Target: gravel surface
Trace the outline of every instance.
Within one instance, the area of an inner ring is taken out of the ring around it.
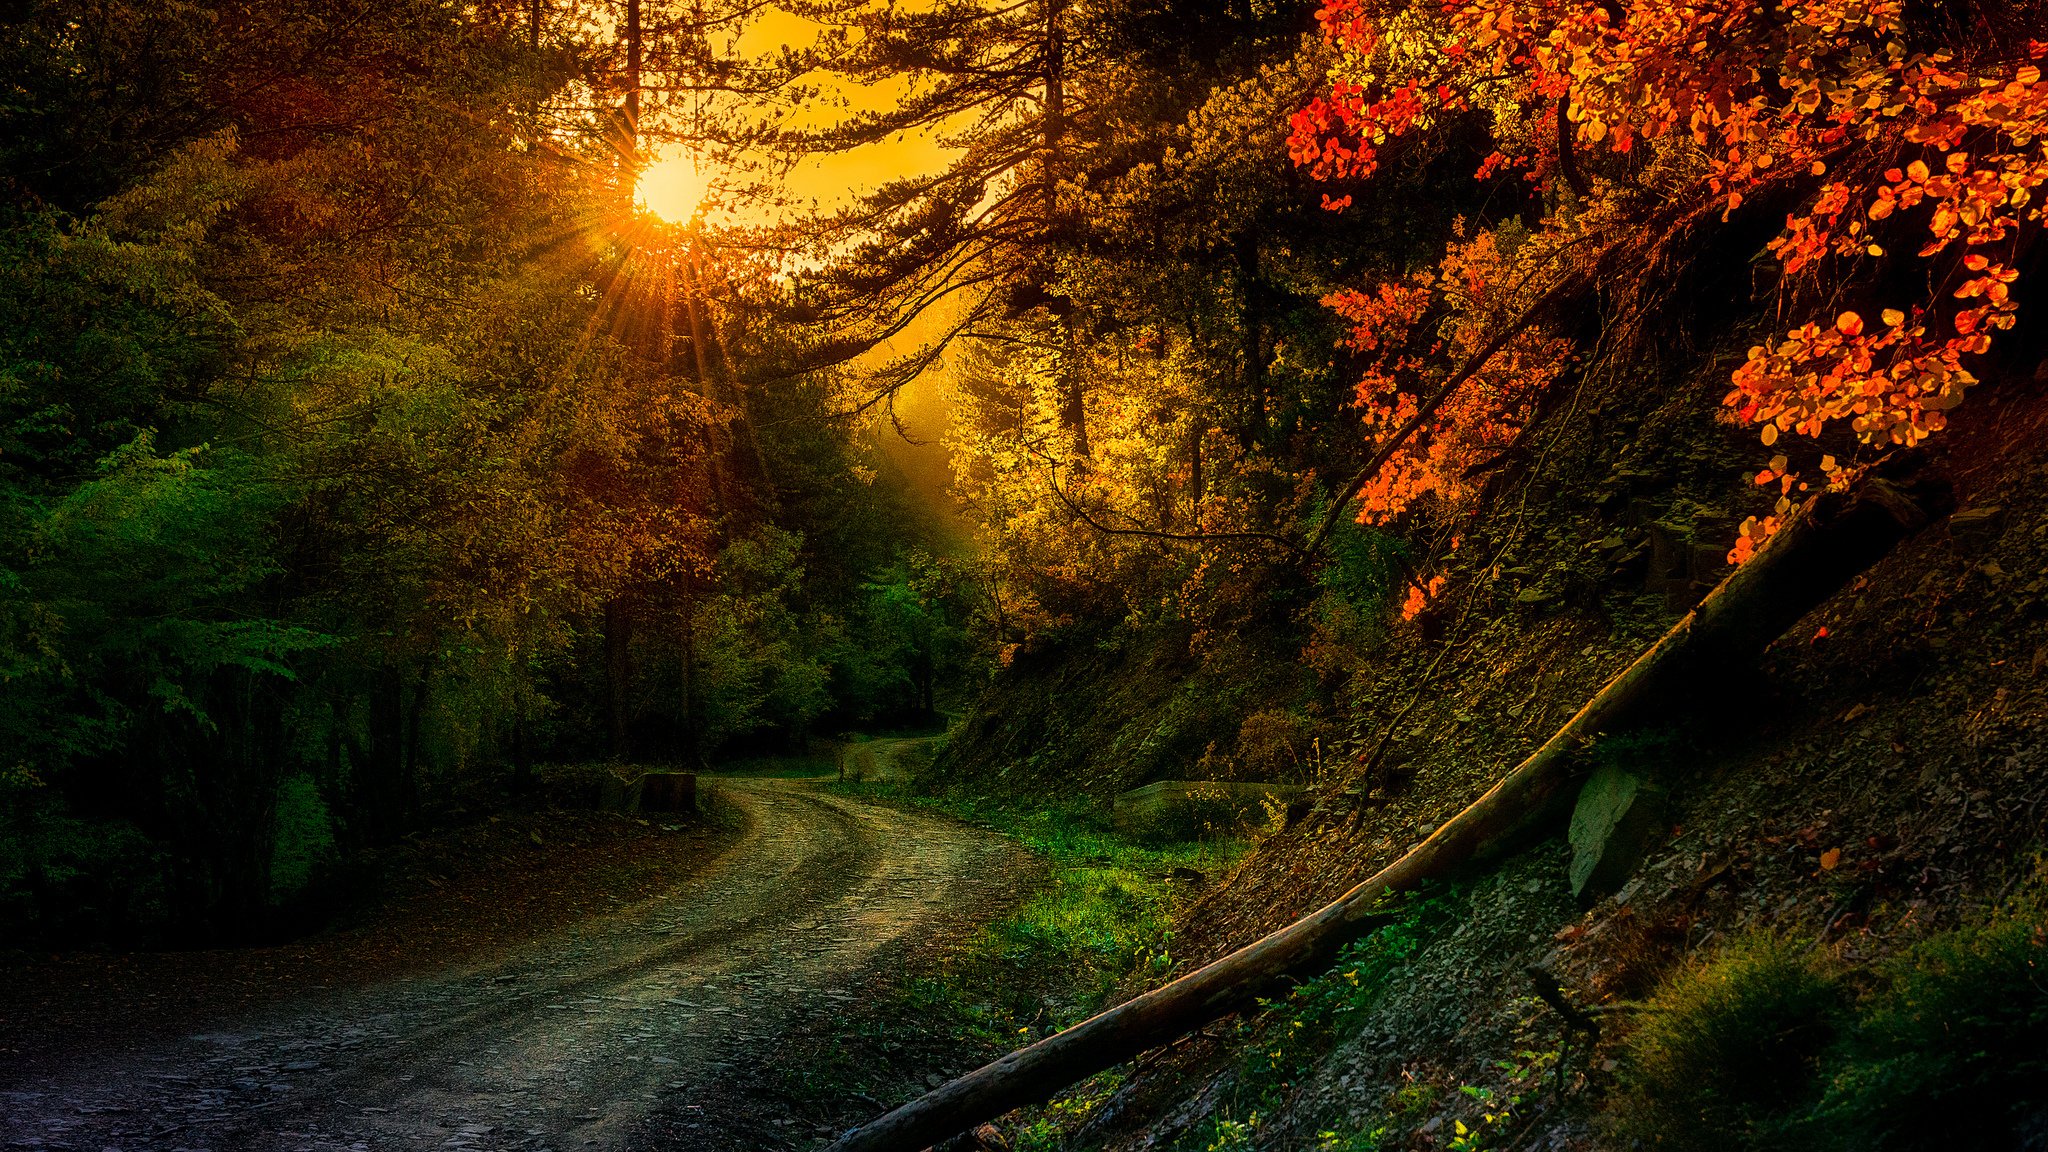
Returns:
[[[989,901],[1020,876],[1019,849],[1004,839],[944,819],[823,794],[801,781],[732,779],[716,785],[748,824],[732,846],[663,895],[556,930],[538,940],[440,971],[343,990],[309,988],[147,1043],[114,1043],[84,1032],[0,1080],[0,1145],[58,1149],[342,1149],[351,1152],[405,1148],[575,1150],[633,1145],[649,1118],[690,1113],[693,1100],[717,1101],[719,1083],[778,1058],[778,1035],[843,1010],[917,937],[957,929],[957,908]],[[772,1131],[777,1117],[745,1118]]]

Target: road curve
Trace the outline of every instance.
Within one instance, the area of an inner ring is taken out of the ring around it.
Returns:
[[[795,1014],[826,1012],[857,997],[885,950],[940,930],[963,904],[992,903],[1020,872],[1012,843],[951,821],[823,793],[803,781],[719,779],[714,786],[748,823],[733,847],[668,894],[618,913],[578,924],[483,964],[344,992],[310,992],[244,1018],[217,1021],[176,1040],[97,1059],[83,1036],[61,1072],[29,1071],[0,1086],[0,1143],[17,1148],[372,1152],[419,1149],[579,1152],[624,1147],[636,1125],[658,1107],[677,1108],[739,1060],[771,1060],[779,1025]]]

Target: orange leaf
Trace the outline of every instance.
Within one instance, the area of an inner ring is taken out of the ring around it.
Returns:
[[[1818,860],[1823,871],[1833,871],[1838,865],[1842,855],[1841,849],[1835,848],[1823,852]]]

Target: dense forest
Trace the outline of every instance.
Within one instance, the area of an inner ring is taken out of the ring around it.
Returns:
[[[928,0],[176,0],[24,0],[0,22],[0,937],[38,951],[248,947],[317,932],[374,897],[378,869],[425,838],[562,804],[578,766],[738,774],[835,752],[839,793],[1016,831],[1069,883],[1115,905],[1088,940],[1032,968],[1005,951],[965,1039],[891,1086],[835,1089],[813,1145],[784,1130],[677,1147],[811,1147],[886,1103],[931,1094],[834,1147],[1105,1149],[1856,1148],[2039,1148],[2048,1139],[2040,674],[2048,659],[2048,330],[2028,319],[2048,180],[2048,8],[2032,0]],[[1186,855],[1016,830],[1108,825],[1138,788],[1184,782],[1264,798],[1255,818],[1197,814]],[[917,744],[883,793],[847,772],[855,733]],[[980,1056],[1034,1040],[1045,1070],[951,1082]]]

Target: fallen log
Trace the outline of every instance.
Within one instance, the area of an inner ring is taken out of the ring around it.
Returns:
[[[1341,948],[1388,918],[1386,899],[1499,856],[1560,822],[1572,803],[1571,787],[1583,774],[1575,753],[1603,734],[1627,728],[1701,678],[1745,674],[1771,641],[1902,541],[1953,507],[1946,483],[1905,474],[1906,464],[1890,475],[1871,475],[1849,493],[1826,493],[1810,499],[1771,540],[1638,659],[1608,682],[1570,721],[1490,790],[1402,857],[1326,906],[1208,965],[965,1075],[841,1136],[826,1152],[915,1152],[1022,1105],[1045,1100],[1059,1088],[1160,1046],[1251,1003],[1286,979],[1310,977],[1333,963]]]

